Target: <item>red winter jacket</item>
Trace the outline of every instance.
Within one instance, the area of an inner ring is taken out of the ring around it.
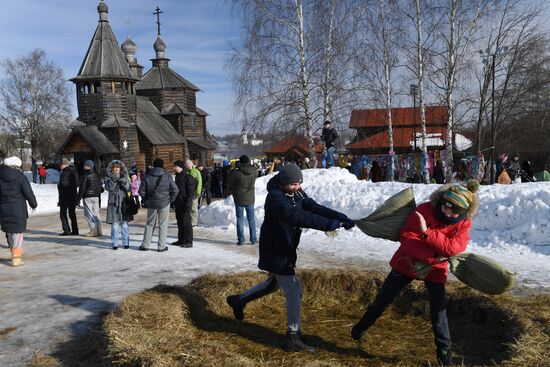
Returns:
[[[47,175],[47,173],[45,167],[40,167],[39,170],[39,176],[44,177],[48,176]]]
[[[422,239],[418,217],[414,212],[410,215],[405,224],[401,229],[400,246],[392,258],[390,264],[393,269],[403,274],[413,278],[418,277],[414,271],[413,265],[418,261],[433,265],[429,273],[424,279],[436,283],[445,283],[448,275],[448,262],[437,263],[439,257],[448,257],[456,255],[465,251],[469,240],[469,234],[471,226],[471,219],[467,218],[457,223],[448,225],[440,222],[436,217],[435,206],[431,201],[418,206],[415,210],[424,216],[428,228],[425,233],[426,237]]]

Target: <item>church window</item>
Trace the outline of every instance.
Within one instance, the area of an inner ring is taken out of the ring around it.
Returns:
[[[101,93],[101,83],[99,82],[95,82],[93,86],[94,86],[94,90],[93,93]]]
[[[90,84],[89,83],[85,83],[84,86],[84,94],[90,94],[91,92],[90,88]]]

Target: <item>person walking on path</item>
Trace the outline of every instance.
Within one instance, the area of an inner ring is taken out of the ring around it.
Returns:
[[[180,160],[174,162],[174,169],[176,172],[175,182],[178,188],[179,192],[174,202],[176,216],[178,228],[178,240],[172,243],[171,245],[189,248],[193,246],[193,230],[191,222],[191,209],[196,192],[197,180],[187,172],[185,164]]]
[[[253,246],[257,242],[256,233],[256,228],[254,212],[255,194],[255,183],[257,176],[257,171],[255,167],[250,164],[250,160],[248,156],[244,155],[239,158],[240,166],[231,172],[229,176],[227,185],[229,193],[233,196],[235,205],[237,224],[237,245],[241,245],[245,243],[244,228],[244,213],[246,210],[246,216],[248,221],[249,229],[250,242]]]
[[[258,268],[268,272],[266,281],[246,290],[240,294],[228,296],[226,300],[233,312],[236,319],[242,322],[246,304],[276,291],[280,286],[283,290],[286,302],[287,322],[288,322],[286,348],[291,351],[300,351],[315,352],[315,348],[306,344],[301,337],[301,303],[302,291],[301,284],[295,273],[298,247],[302,228],[311,228],[324,231],[333,231],[341,227],[351,229],[355,223],[344,214],[320,205],[306,195],[300,187],[303,179],[302,172],[296,164],[289,164],[284,166],[280,172],[268,182],[267,187],[268,193],[265,204],[265,216],[260,233],[259,258]]]
[[[39,175],[39,180],[40,184],[44,184],[46,183],[47,173],[46,169],[43,163],[42,166],[41,164],[38,171]]]
[[[25,176],[21,171],[22,161],[17,157],[10,157],[3,160],[3,164],[0,168],[0,224],[2,231],[6,232],[6,237],[11,253],[11,263],[13,267],[22,266],[22,250],[24,233],[26,229],[28,215],[27,202],[34,212],[37,207],[37,202],[30,184]]]
[[[124,164],[119,160],[112,160],[107,167],[107,175],[104,180],[105,189],[109,192],[107,211],[107,217],[106,222],[111,225],[111,240],[113,250],[117,250],[119,241],[119,233],[121,233],[121,241],[124,249],[129,249],[129,236],[128,223],[134,219],[132,215],[125,212],[124,203],[125,198],[130,194],[130,183],[127,170]]]
[[[191,212],[191,220],[192,226],[197,226],[198,222],[199,198],[201,194],[202,190],[202,176],[200,171],[196,168],[191,160],[186,160],[186,167],[190,175],[194,177],[197,181],[196,193],[195,193],[192,205]]]
[[[335,129],[332,126],[331,122],[327,120],[324,123],[322,131],[321,138],[324,142],[326,151],[326,168],[329,168],[335,165],[334,159],[334,155],[336,148],[334,144],[335,141],[339,136]]]
[[[364,315],[352,328],[351,335],[353,339],[359,340],[364,332],[371,327],[402,289],[415,279],[423,280],[427,289],[430,308],[430,317],[435,338],[437,361],[444,365],[450,365],[452,360],[451,341],[445,306],[445,285],[448,274],[448,265],[445,259],[465,251],[469,240],[472,221],[478,210],[479,202],[475,193],[479,187],[477,181],[471,179],[466,184],[449,184],[443,186],[431,195],[431,201],[419,205],[409,217],[401,230],[400,246],[390,261],[391,270],[374,300],[368,307]],[[418,273],[418,264],[430,265],[429,272],[424,276]]]
[[[78,201],[83,200],[84,214],[90,228],[90,232],[84,235],[87,237],[97,237],[102,235],[101,220],[99,210],[99,198],[101,194],[102,185],[99,177],[94,170],[94,162],[90,160],[86,160],[84,163],[84,173],[81,179],[78,195]]]
[[[158,248],[158,252],[163,252],[169,250],[166,245],[170,204],[174,202],[179,192],[179,190],[171,176],[164,169],[164,163],[162,159],[155,159],[153,163],[153,167],[147,174],[145,178],[141,183],[139,191],[140,195],[145,197],[147,212],[147,219],[142,243],[138,250],[148,251],[150,246],[155,227],[158,222],[159,229]]]
[[[60,217],[63,231],[60,235],[64,236],[71,235],[78,235],[79,231],[76,214],[76,207],[78,203],[78,195],[77,191],[79,186],[79,177],[75,166],[68,159],[63,159],[61,166],[61,172],[57,188],[58,188],[59,198],[58,204],[60,208]],[[69,226],[69,222],[67,216],[67,211],[71,222],[71,226]]]

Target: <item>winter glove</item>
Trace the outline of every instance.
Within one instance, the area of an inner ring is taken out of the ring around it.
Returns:
[[[355,225],[354,221],[348,218],[348,220],[342,223],[342,227],[346,229],[347,230],[349,230],[355,226]]]
[[[326,229],[327,232],[335,231],[337,229],[341,227],[341,222],[333,219],[329,221],[327,226]]]

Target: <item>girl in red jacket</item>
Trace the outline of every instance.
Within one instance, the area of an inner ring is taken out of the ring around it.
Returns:
[[[457,184],[443,186],[431,195],[431,201],[418,206],[415,212],[410,215],[401,231],[400,246],[390,261],[391,271],[385,280],[374,301],[370,304],[362,318],[352,327],[352,339],[359,340],[364,332],[372,325],[403,288],[416,279],[423,280],[428,292],[432,327],[435,337],[436,350],[438,361],[445,366],[451,364],[451,341],[445,307],[445,285],[448,274],[448,263],[443,259],[456,255],[465,251],[470,237],[471,221],[478,211],[479,203],[476,193],[479,186],[476,180],[469,180],[467,185]],[[416,273],[415,266],[419,263],[432,265],[429,273],[424,277]]]

